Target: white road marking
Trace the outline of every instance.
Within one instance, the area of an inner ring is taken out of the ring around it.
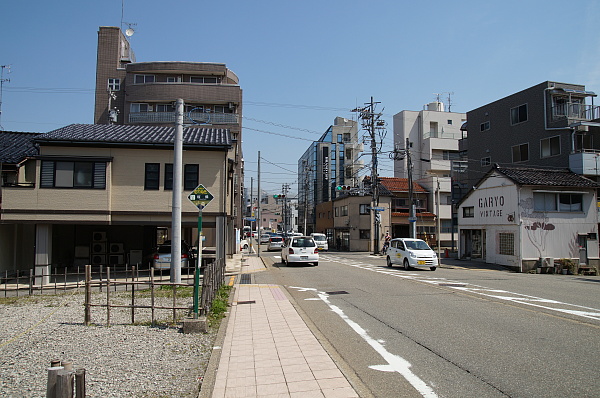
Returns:
[[[329,296],[324,292],[319,292],[313,288],[297,287],[291,286],[289,287],[303,292],[312,291],[316,293],[320,300],[327,304],[331,310],[339,316],[388,363],[385,365],[377,365],[369,366],[371,369],[388,372],[396,372],[402,375],[423,397],[430,398],[437,398],[437,394],[422,380],[410,370],[411,364],[405,359],[386,350],[381,341],[373,338],[357,323],[352,320],[337,306],[332,304],[329,300]]]

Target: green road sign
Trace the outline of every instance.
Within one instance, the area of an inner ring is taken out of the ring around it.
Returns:
[[[214,197],[201,183],[188,195],[188,199],[200,210],[201,210],[211,202]]]

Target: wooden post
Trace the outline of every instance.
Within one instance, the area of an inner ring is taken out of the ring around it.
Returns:
[[[151,323],[153,327],[155,323],[155,306],[154,301],[155,303],[154,286],[154,269],[155,268],[151,267],[150,272],[150,277],[151,297]]]
[[[84,325],[89,326],[91,322],[91,265],[85,265],[85,293],[84,316]]]
[[[66,369],[67,368],[63,368],[57,372],[57,375],[55,388],[56,398],[73,398],[73,386],[74,376],[73,372]]]
[[[58,372],[64,369],[60,364],[60,361],[51,361],[51,367],[47,369],[48,373],[47,385],[46,398],[58,398],[56,394],[56,387]]]
[[[86,374],[86,370],[84,369],[78,369],[75,373],[75,397],[78,398],[86,398],[85,378]]]
[[[135,322],[135,307],[134,309],[135,303],[135,274],[136,266],[132,266],[132,276],[131,303],[131,323],[134,324]]]
[[[107,286],[106,290],[107,296],[106,300],[107,312],[107,327],[110,327],[110,267],[107,267],[106,270],[107,274],[106,275],[106,282]]]

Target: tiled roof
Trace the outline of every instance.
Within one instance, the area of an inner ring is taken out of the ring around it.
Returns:
[[[0,131],[0,159],[1,163],[14,164],[18,163],[27,157],[37,155],[38,149],[33,140],[41,134],[36,133],[16,132]]]
[[[67,143],[109,144],[165,145],[173,145],[174,127],[127,125],[89,124],[72,124],[44,134],[35,141],[42,143],[58,142]],[[183,145],[188,146],[231,146],[232,141],[230,131],[226,129],[204,128],[183,128]]]
[[[408,179],[406,178],[384,177],[380,178],[381,183],[388,191],[393,192],[408,192]],[[421,186],[413,181],[413,193],[427,193],[427,191]]]
[[[519,167],[503,167],[497,166],[493,168],[518,184],[523,185],[549,186],[552,187],[568,187],[591,188],[599,188],[600,184],[593,181],[585,177],[565,169],[543,169]]]

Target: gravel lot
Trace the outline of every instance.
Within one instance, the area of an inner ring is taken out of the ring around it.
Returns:
[[[131,317],[129,309],[111,309],[111,327],[106,327],[106,309],[94,306],[92,313],[93,326],[84,326],[84,293],[67,293],[62,295],[23,297],[14,302],[6,303],[0,300],[0,397],[46,397],[47,370],[52,360],[71,361],[75,369],[86,368],[86,397],[196,397],[213,348],[217,331],[215,327],[205,334],[182,334],[179,327],[160,326],[150,327],[150,310],[136,310],[136,325],[130,325]],[[156,310],[156,317],[159,321],[168,322],[172,319],[172,310]],[[129,302],[131,293],[116,293],[110,302],[125,304]],[[156,298],[156,304],[160,306],[172,305],[172,298]],[[177,306],[191,306],[192,298],[181,298]],[[94,293],[92,301],[100,303],[106,294]],[[187,312],[181,310],[177,316],[185,317]],[[142,299],[136,299],[136,304],[146,300]]]

